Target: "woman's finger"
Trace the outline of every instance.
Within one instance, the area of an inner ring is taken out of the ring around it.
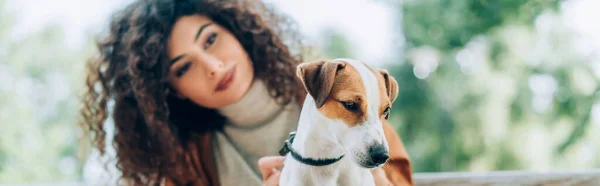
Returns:
[[[258,160],[258,165],[264,181],[266,179],[271,177],[271,175],[277,171],[275,168],[283,166],[284,158],[283,156],[265,156],[267,157],[263,157]]]
[[[281,173],[280,171],[275,171],[268,179],[264,181],[263,186],[278,186],[279,184],[280,177]]]
[[[383,169],[381,168],[376,168],[378,169],[373,169],[371,172],[373,176],[375,181],[375,185],[378,186],[392,186],[392,184],[387,177]]]

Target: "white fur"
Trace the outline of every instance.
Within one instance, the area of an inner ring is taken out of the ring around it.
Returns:
[[[314,185],[325,186],[332,185],[365,186],[374,185],[374,180],[370,170],[375,167],[366,168],[359,166],[369,161],[368,149],[370,144],[374,141],[384,144],[386,152],[389,148],[383,132],[382,122],[379,117],[380,95],[377,78],[365,65],[357,61],[349,59],[338,59],[347,62],[358,70],[364,84],[354,86],[364,86],[366,91],[367,111],[367,120],[363,123],[350,128],[342,120],[334,120],[327,118],[320,113],[317,109],[313,98],[308,94],[306,98],[300,115],[298,127],[292,148],[305,157],[316,158],[336,158],[342,155],[346,155],[343,159],[331,165],[318,167],[306,165],[299,162],[294,159],[288,154],[285,159],[284,166],[280,179],[280,185],[285,186],[307,186]]]

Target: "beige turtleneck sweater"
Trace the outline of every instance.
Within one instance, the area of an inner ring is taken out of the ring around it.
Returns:
[[[250,88],[238,102],[223,108],[219,109],[219,112],[228,119],[223,131],[214,132],[213,142],[215,150],[216,163],[218,171],[220,182],[223,186],[235,186],[239,185],[250,186],[258,186],[262,185],[262,177],[257,164],[259,158],[266,156],[271,156],[278,155],[279,150],[289,134],[296,129],[301,107],[294,101],[286,106],[277,104],[273,98],[269,94],[266,86],[261,80],[256,80]]]

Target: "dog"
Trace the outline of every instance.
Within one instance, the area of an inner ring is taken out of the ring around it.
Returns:
[[[280,186],[316,186],[339,185],[350,186],[354,185],[363,186],[375,185],[371,170],[382,167],[389,157],[389,148],[384,134],[382,120],[386,120],[390,113],[391,106],[398,94],[398,85],[396,81],[387,71],[372,68],[357,60],[342,58],[330,60],[320,60],[302,63],[297,67],[296,74],[303,84],[307,94],[301,111],[297,130],[291,133],[281,149],[280,154],[285,157],[284,163],[280,177]]]

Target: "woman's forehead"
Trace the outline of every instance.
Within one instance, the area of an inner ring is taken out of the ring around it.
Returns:
[[[194,45],[197,38],[200,30],[202,26],[212,22],[212,20],[206,16],[200,15],[191,15],[187,16],[183,16],[178,19],[175,23],[170,34],[168,44],[168,50],[170,55],[178,55],[189,46]]]

